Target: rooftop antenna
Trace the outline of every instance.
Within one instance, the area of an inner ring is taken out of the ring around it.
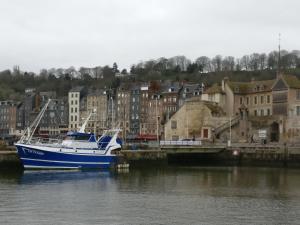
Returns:
[[[278,46],[278,65],[277,72],[277,76],[278,78],[280,74],[280,70],[281,64],[280,65],[281,56],[281,33],[279,33],[278,43],[279,41]]]

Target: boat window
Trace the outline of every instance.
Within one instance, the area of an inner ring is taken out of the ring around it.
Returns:
[[[90,138],[90,136],[68,136],[64,139],[67,140],[71,140],[84,141],[88,141]]]
[[[90,136],[75,136],[75,140],[86,141],[88,141],[90,138]]]

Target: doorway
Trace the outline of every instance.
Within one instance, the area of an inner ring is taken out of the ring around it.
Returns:
[[[277,122],[273,122],[271,125],[270,140],[272,142],[279,142],[279,124]]]

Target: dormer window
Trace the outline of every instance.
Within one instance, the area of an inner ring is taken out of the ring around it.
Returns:
[[[172,86],[170,89],[169,87],[169,92],[174,92],[174,88]]]
[[[239,88],[237,87],[235,87],[235,92],[239,92]]]

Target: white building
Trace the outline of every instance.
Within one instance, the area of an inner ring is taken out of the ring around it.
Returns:
[[[83,87],[75,87],[69,91],[68,97],[69,109],[69,129],[72,130],[77,130],[79,126],[80,120],[80,100],[82,96]]]

